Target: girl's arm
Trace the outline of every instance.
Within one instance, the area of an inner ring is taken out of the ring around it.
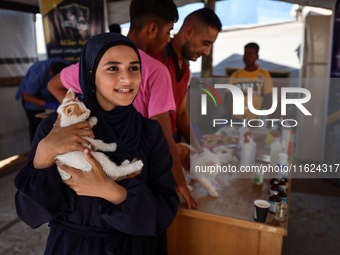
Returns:
[[[85,149],[85,155],[87,159],[93,167],[93,171],[87,172],[79,171],[71,167],[57,164],[65,171],[73,176],[70,180],[63,181],[67,184],[79,195],[83,195],[103,198],[99,208],[101,216],[105,221],[116,229],[124,233],[139,235],[155,235],[164,231],[171,223],[177,212],[179,201],[172,172],[172,159],[166,139],[160,126],[158,123],[153,121],[156,125],[152,134],[152,142],[150,146],[149,157],[146,161],[141,176],[145,170],[148,178],[146,183],[136,178],[122,180],[116,183],[107,177],[99,163]]]
[[[82,151],[91,144],[85,139],[81,137],[83,136],[94,137],[91,127],[87,121],[79,123],[65,127],[60,127],[60,114],[57,119],[51,132],[38,143],[35,154],[33,164],[36,169],[40,169],[50,167],[54,164],[54,160],[57,155],[63,154],[70,151]]]
[[[34,229],[42,224],[53,220],[60,213],[62,196],[65,189],[53,158],[59,153],[67,152],[73,148],[79,148],[83,150],[84,146],[75,144],[84,141],[80,138],[75,138],[79,133],[84,134],[93,135],[91,129],[83,130],[78,130],[82,127],[87,125],[82,124],[65,128],[60,128],[60,120],[56,120],[56,115],[52,114],[40,124],[38,128],[30,150],[30,154],[24,168],[19,171],[15,179],[14,184],[18,191],[15,197],[15,201],[18,217]]]

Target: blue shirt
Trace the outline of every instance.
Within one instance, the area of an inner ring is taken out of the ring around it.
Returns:
[[[67,64],[71,64],[70,63],[61,58],[52,58],[47,60],[35,62],[29,69],[27,73],[23,79],[20,85],[15,98],[18,100],[23,94],[26,91],[28,94],[47,101],[54,102],[58,103],[57,99],[51,94],[47,88],[48,83],[52,78],[50,71],[50,65],[55,62],[63,62]],[[44,111],[45,107],[32,104],[32,103],[25,101],[24,103],[24,107],[29,110],[40,110]]]

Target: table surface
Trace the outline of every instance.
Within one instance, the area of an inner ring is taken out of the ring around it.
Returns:
[[[217,217],[222,222],[231,221],[237,225],[243,225],[251,228],[258,229],[282,235],[287,235],[288,221],[288,214],[285,222],[281,223],[274,218],[275,214],[268,212],[266,223],[261,223],[254,221],[254,200],[258,199],[269,200],[269,181],[271,180],[265,178],[262,184],[259,185],[255,184],[253,178],[232,178],[225,173],[220,173],[216,176],[208,179],[220,195],[216,198],[210,197],[205,188],[201,186],[198,182],[193,180],[191,184],[193,188],[192,196],[199,204],[199,209],[188,210],[187,206],[182,199],[179,210],[179,213],[195,217],[206,217],[210,216]],[[289,205],[289,189],[287,193]]]
[[[40,113],[35,115],[36,118],[44,119],[48,117],[51,113],[55,112],[55,110],[50,109],[46,109],[45,112]]]
[[[254,173],[242,174],[222,172],[215,176],[207,175],[209,181],[219,194],[217,198],[210,197],[206,189],[200,185],[197,181],[192,180],[190,185],[193,187],[192,196],[199,204],[199,209],[190,211],[182,199],[179,210],[179,213],[189,216],[198,217],[207,217],[211,219],[214,217],[223,222],[227,221],[237,225],[258,229],[286,236],[288,227],[288,213],[286,221],[282,223],[275,219],[275,214],[268,212],[266,223],[259,223],[254,220],[254,200],[261,199],[268,201],[270,196],[269,192],[270,186],[269,182],[271,178],[275,177],[275,174],[270,174],[266,173],[262,184],[258,185],[254,183]],[[257,144],[257,159],[265,159],[265,161],[256,161],[256,165],[268,165],[267,159],[270,153],[270,146],[264,141],[268,130],[259,130],[256,135],[253,133],[254,139]],[[289,204],[291,187],[289,186],[287,193],[288,212],[289,210]],[[239,169],[239,162],[234,162],[229,164]]]

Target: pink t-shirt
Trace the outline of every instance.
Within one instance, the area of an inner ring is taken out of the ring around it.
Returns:
[[[150,118],[159,114],[167,112],[171,112],[176,110],[175,102],[174,102],[171,79],[168,69],[159,61],[149,56],[139,49],[142,65],[142,77],[139,92],[133,103],[134,107],[146,118]],[[60,76],[61,81],[67,90],[71,88],[77,93],[82,93],[79,82],[79,63],[75,64],[65,68],[61,71]]]

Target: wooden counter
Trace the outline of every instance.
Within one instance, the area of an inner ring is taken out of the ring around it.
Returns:
[[[259,199],[269,200],[269,179],[264,179],[263,184],[259,185],[254,184],[253,178],[242,178],[238,179],[232,178],[226,173],[220,173],[211,181],[219,194],[219,198],[214,198],[210,197],[205,189],[196,182],[192,183],[193,188],[192,195],[195,200],[199,203],[200,209],[190,211],[182,200],[177,215],[167,232],[168,240],[168,249],[169,255],[208,255],[212,254],[217,255],[239,255],[265,254],[272,255],[281,254],[283,239],[287,234],[288,216],[286,222],[280,223],[274,218],[274,214],[268,212],[267,223],[259,223],[254,221],[254,208],[253,204],[254,200]],[[289,202],[289,190],[288,192],[288,204]]]

